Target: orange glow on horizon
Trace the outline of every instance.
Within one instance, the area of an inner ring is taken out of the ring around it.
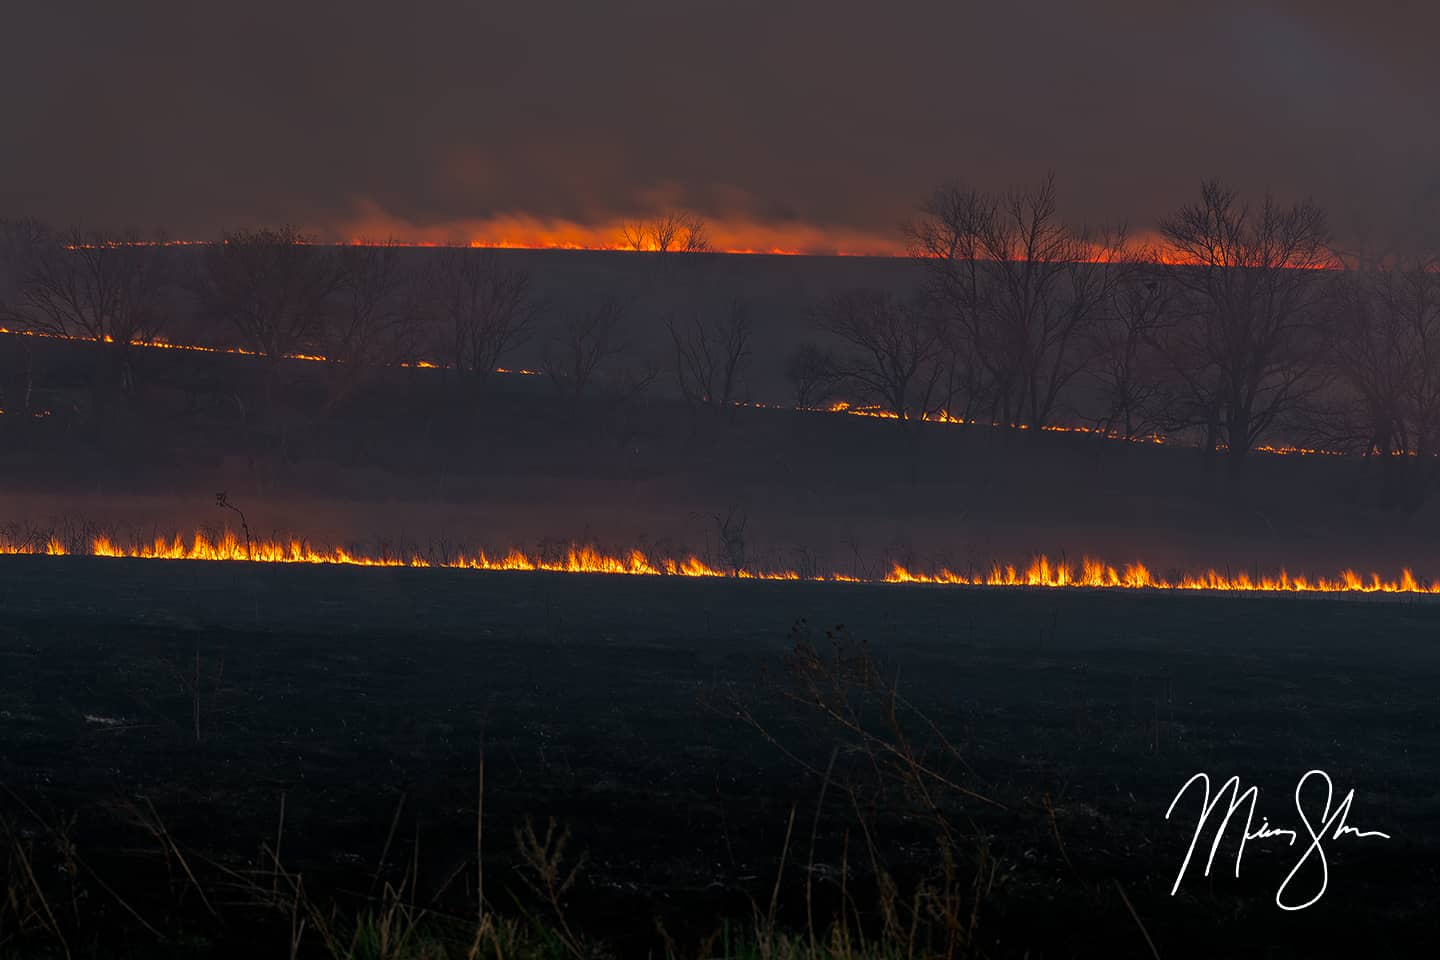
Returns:
[[[366,216],[342,222],[338,227],[323,232],[313,241],[319,245],[358,246],[386,244],[415,249],[455,247],[497,250],[656,253],[654,245],[637,251],[625,239],[626,220],[593,224],[516,215],[423,226],[375,210]],[[892,237],[856,228],[740,219],[732,221],[705,221],[706,253],[740,256],[868,257],[886,259],[919,259],[908,246]],[[1078,262],[1105,263],[1146,262],[1174,266],[1215,266],[1199,259],[1176,254],[1152,231],[1132,236],[1122,249],[1110,249],[1098,243]],[[209,245],[217,240],[168,240],[109,242],[104,245],[184,247]],[[1342,269],[1339,259],[1317,264],[1296,264],[1293,269],[1319,270]]]
[[[372,242],[389,237],[400,238],[404,246],[462,246],[497,249],[635,252],[625,238],[627,219],[617,218],[591,223],[518,214],[423,225],[390,214],[372,204],[366,204],[358,216],[335,225],[325,232],[350,244]],[[906,246],[893,235],[836,225],[825,226],[796,222],[770,222],[741,217],[703,220],[708,252],[735,255],[908,257]]]
[[[680,557],[653,556],[638,548],[611,554],[589,545],[573,544],[562,553],[541,555],[514,548],[493,553],[478,551],[440,558],[418,555],[378,555],[336,547],[320,547],[300,539],[260,539],[247,543],[230,530],[213,539],[203,533],[125,544],[103,535],[91,538],[77,555],[107,558],[321,564],[504,571],[530,571],[643,576],[667,576],[829,582],[1050,589],[1068,588],[1226,593],[1371,594],[1440,594],[1440,580],[1422,581],[1408,567],[1392,579],[1347,568],[1330,577],[1293,574],[1284,569],[1269,574],[1231,573],[1210,569],[1161,575],[1141,561],[1115,566],[1086,556],[1076,565],[1039,555],[1024,565],[994,564],[980,572],[958,573],[945,568],[925,573],[894,563],[883,577],[867,580],[838,572],[805,577],[793,569],[722,569],[691,555]],[[72,550],[54,536],[42,542],[0,541],[0,555],[72,556]]]

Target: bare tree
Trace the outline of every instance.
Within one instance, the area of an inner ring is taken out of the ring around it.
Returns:
[[[393,239],[378,243],[366,241],[340,247],[336,255],[336,275],[332,309],[325,311],[319,333],[319,343],[331,375],[330,405],[337,403],[359,383],[368,369],[389,362],[396,362],[407,354],[413,328],[410,302],[407,296],[407,276],[401,262],[401,248]]]
[[[784,374],[791,388],[796,409],[808,409],[831,400],[840,377],[838,370],[839,363],[833,353],[813,343],[804,343],[791,352],[785,362]]]
[[[941,188],[921,209],[921,218],[906,229],[912,253],[930,266],[934,297],[945,307],[952,334],[975,367],[976,388],[984,390],[994,419],[1003,424],[1024,423],[1037,428],[1048,424],[1057,412],[1062,392],[1086,364],[1087,335],[1110,299],[1126,240],[1124,229],[1097,232],[1068,226],[1059,218],[1053,174],[1033,188],[1012,190],[1002,197],[956,187]]]
[[[1298,411],[1313,392],[1319,351],[1319,310],[1327,290],[1318,268],[1333,266],[1324,211],[1309,201],[1283,207],[1269,194],[1255,211],[1214,180],[1203,183],[1200,200],[1163,221],[1160,229],[1175,258],[1167,274],[1175,292],[1176,321],[1163,330],[1160,342],[1179,387],[1169,405],[1169,427],[1201,426],[1205,431],[1207,453],[1224,444],[1234,465],[1239,465],[1261,438],[1287,416]]]
[[[336,288],[338,277],[333,252],[291,226],[227,233],[220,242],[207,246],[204,259],[204,298],[210,310],[234,328],[246,347],[266,357],[272,369],[282,358],[312,346],[321,332],[327,299]]]
[[[142,242],[138,234],[85,231],[75,227],[62,234],[50,234],[34,224],[26,231],[28,255],[20,269],[16,317],[22,327],[57,336],[91,340],[106,345],[107,368],[101,371],[102,382],[115,384],[126,394],[134,387],[130,355],[131,344],[153,338],[160,330],[164,313],[161,296],[169,278],[158,241]]]
[[[1418,259],[1402,264],[1392,262],[1357,266],[1338,277],[1334,286],[1334,309],[1326,355],[1336,391],[1321,407],[1315,434],[1326,445],[1355,451],[1377,466],[1381,506],[1414,509],[1422,504],[1440,475],[1440,335],[1440,260]]]
[[[688,401],[726,408],[735,401],[745,362],[749,357],[753,326],[747,307],[737,299],[723,315],[714,316],[696,312],[687,324],[672,316],[667,325],[674,345],[677,382],[682,394]]]
[[[539,308],[532,294],[530,276],[526,271],[504,267],[492,251],[455,247],[444,251],[438,261],[434,281],[434,305],[442,324],[455,369],[461,376],[482,379],[494,373],[504,355],[524,342],[531,332]]]
[[[590,311],[571,314],[561,324],[546,346],[544,353],[545,369],[558,389],[574,398],[579,398],[591,382],[599,366],[608,358],[624,351],[620,328],[624,318],[624,309],[619,300],[608,296]]]
[[[937,382],[933,407],[947,417],[969,422],[976,418],[977,409],[989,403],[983,368],[976,360],[971,345],[960,329],[941,313],[943,305],[932,300],[929,305],[936,315],[941,334],[939,362],[943,377]]]
[[[1153,434],[1159,426],[1158,407],[1164,384],[1163,360],[1156,346],[1156,335],[1168,320],[1172,291],[1164,270],[1152,253],[1136,258],[1113,288],[1109,309],[1103,312],[1091,333],[1090,363],[1085,369],[1098,388],[1099,410],[1088,419],[1099,430],[1128,439],[1137,439]]]
[[[628,221],[622,226],[621,241],[626,248],[634,251],[669,252],[707,252],[710,248],[705,221],[696,214],[670,211],[652,218]]]
[[[927,298],[921,297],[902,302],[883,290],[863,289],[842,293],[831,298],[818,310],[818,326],[844,341],[852,350],[838,358],[832,371],[839,381],[866,401],[877,403],[903,421],[918,418],[937,411],[936,400],[945,375],[943,329]]]
[[[321,344],[330,359],[362,368],[384,362],[397,356],[397,345],[401,342],[406,311],[406,275],[401,262],[402,248],[395,240],[381,242],[364,241],[340,247],[337,252],[335,298],[343,308],[328,314]]]

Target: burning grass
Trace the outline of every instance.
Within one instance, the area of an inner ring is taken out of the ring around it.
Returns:
[[[945,567],[925,572],[892,562],[882,575],[865,578],[839,572],[802,573],[795,569],[716,564],[694,554],[668,556],[638,548],[610,552],[593,545],[573,543],[558,549],[528,550],[516,547],[495,551],[372,549],[317,544],[299,537],[251,538],[227,529],[127,540],[89,525],[60,531],[23,530],[13,525],[0,531],[0,555],[82,556],[131,559],[321,564],[648,576],[700,577],[849,583],[922,584],[972,588],[1079,589],[1244,593],[1440,595],[1440,580],[1425,580],[1406,567],[1396,577],[1346,568],[1333,575],[1295,574],[1284,568],[1272,572],[1222,571],[1214,568],[1164,573],[1141,561],[1117,565],[1085,555],[1078,564],[1037,554],[1024,564],[995,563],[961,573]]]

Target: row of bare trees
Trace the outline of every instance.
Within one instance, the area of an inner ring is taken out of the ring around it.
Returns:
[[[424,359],[452,369],[462,382],[481,383],[534,334],[543,307],[528,274],[488,251],[457,246],[416,254],[393,242],[327,246],[291,227],[230,232],[189,258],[168,249],[163,238],[74,230],[56,233],[33,221],[2,225],[0,318],[8,327],[104,343],[109,359],[98,374],[105,389],[134,387],[129,362],[133,345],[168,336],[178,297],[187,297],[207,328],[230,331],[222,340],[264,358],[263,394],[266,407],[272,407],[280,360],[301,354],[326,359],[331,407],[343,399],[377,367]],[[540,346],[545,371],[561,393],[579,399],[603,377],[612,394],[626,399],[640,394],[660,377],[661,362],[653,356],[637,364],[616,362],[632,348],[632,305],[612,295],[591,308],[552,318],[549,335]],[[743,367],[750,357],[751,322],[742,300],[718,314],[683,300],[658,319],[670,332],[675,387],[698,405],[727,406],[738,397]],[[636,248],[660,254],[667,268],[656,275],[661,283],[673,283],[669,254],[705,251],[705,222],[691,216],[668,215],[629,226]]]
[[[1368,260],[1334,254],[1324,212],[1311,202],[1284,204],[1269,196],[1252,205],[1213,180],[1164,222],[1150,244],[1136,242],[1123,228],[1075,226],[1062,219],[1053,176],[1034,185],[997,194],[956,187],[938,190],[905,231],[925,281],[913,292],[857,288],[828,298],[813,311],[817,337],[785,359],[796,405],[811,407],[838,400],[878,406],[906,422],[942,414],[1033,429],[1079,421],[1131,439],[1157,432],[1192,435],[1208,457],[1224,452],[1237,465],[1266,443],[1299,442],[1373,455],[1384,462],[1391,500],[1410,502],[1432,483],[1440,439],[1440,271],[1434,258]],[[394,243],[327,247],[291,228],[233,232],[186,259],[131,234],[52,232],[30,221],[0,228],[0,324],[107,343],[113,359],[102,375],[123,390],[131,387],[128,345],[163,335],[176,298],[187,296],[274,369],[282,357],[311,352],[328,358],[333,400],[342,398],[375,366],[425,358],[439,361],[467,382],[480,382],[534,333],[543,307],[528,274],[487,252],[455,247],[413,255]],[[592,308],[552,318],[541,351],[546,372],[561,392],[578,399],[664,326],[675,390],[692,403],[727,408],[742,399],[756,349],[755,318],[745,300],[682,292],[657,313],[613,297],[599,297]],[[706,225],[697,218],[674,214],[630,225],[631,245],[661,256],[707,250]],[[664,364],[653,356],[623,377],[628,392],[639,392],[658,377]],[[666,268],[656,282],[679,289],[683,272]]]
[[[9,269],[0,305],[0,325],[52,335],[88,339],[107,345],[101,378],[108,384],[127,391],[134,381],[128,352],[132,342],[152,339],[158,333],[167,314],[168,265],[156,245],[141,244],[136,234],[89,234],[77,229],[58,235],[34,220],[0,224],[0,250]]]
[[[670,252],[704,253],[711,250],[706,221],[697,215],[683,212],[663,212],[651,218],[627,221],[622,225],[621,240],[625,248],[634,251],[646,251],[664,254]]]
[[[483,251],[452,247],[415,263],[402,263],[403,249],[392,241],[332,247],[319,244],[289,228],[227,234],[221,242],[206,247],[200,285],[202,304],[241,335],[247,345],[273,361],[311,349],[328,359],[343,390],[351,388],[371,367],[404,361],[422,354],[442,357],[461,377],[482,379],[495,371],[502,357],[526,340],[539,309],[527,272],[505,267]]]
[[[3,262],[11,268],[3,317],[15,328],[102,342],[122,365],[132,345],[166,335],[175,294],[189,295],[212,324],[232,331],[230,341],[267,359],[271,374],[281,359],[303,353],[327,358],[337,399],[375,367],[424,357],[455,369],[463,378],[483,379],[532,334],[542,308],[527,272],[509,267],[486,251],[452,247],[411,257],[395,242],[326,246],[290,227],[233,232],[201,249],[197,263],[186,264],[165,248],[163,239],[75,230],[55,234],[30,221],[5,225]],[[684,395],[702,403],[723,405],[735,398],[740,366],[747,355],[750,324],[739,300],[725,317],[713,317],[700,308],[668,317],[674,343],[676,384]],[[561,391],[577,397],[592,386],[600,367],[629,348],[626,302],[609,296],[591,310],[559,318],[542,349],[547,372]],[[679,216],[634,223],[635,242],[658,253],[703,251],[704,222]],[[632,393],[657,378],[659,370],[644,366],[625,377]]]
[[[57,234],[32,221],[3,225],[4,262],[8,268],[0,318],[7,327],[104,343],[112,359],[101,376],[125,390],[131,387],[129,357],[132,345],[165,336],[178,297],[189,297],[202,314],[233,332],[230,341],[266,359],[268,392],[279,360],[299,354],[321,355],[328,360],[334,399],[342,397],[372,368],[425,356],[440,358],[465,378],[482,378],[529,335],[540,308],[527,272],[507,267],[485,252],[457,247],[406,263],[402,246],[391,242],[326,246],[291,227],[233,232],[202,248],[198,260],[178,257],[159,239],[75,229]]]
[[[1222,451],[1238,466],[1258,447],[1285,438],[1387,458],[1396,476],[1432,472],[1440,431],[1440,273],[1433,258],[1360,263],[1335,256],[1323,210],[1309,201],[1286,205],[1269,196],[1252,206],[1215,181],[1203,183],[1199,198],[1160,223],[1159,244],[1140,245],[1119,229],[1075,228],[1060,219],[1053,176],[1036,185],[999,195],[952,187],[937,191],[907,230],[913,254],[926,268],[926,284],[911,298],[869,288],[833,295],[816,311],[815,323],[832,344],[806,343],[790,356],[785,367],[798,405],[810,406],[836,399],[871,404],[906,421],[943,414],[1033,429],[1080,421],[1128,438],[1190,433],[1209,456]]]
[[[791,358],[788,371],[797,394],[811,400],[836,396],[874,404],[906,421],[941,414],[1037,428],[1055,422],[1068,387],[1106,352],[1100,341],[1117,334],[1108,327],[1118,304],[1134,294],[1129,283],[1142,261],[1131,253],[1124,230],[1073,229],[1059,218],[1054,180],[1049,177],[1037,187],[996,195],[951,186],[936,192],[906,230],[913,254],[927,266],[927,284],[906,299],[880,290],[854,290],[834,296],[817,311],[816,324],[840,346],[838,354],[808,343]]]

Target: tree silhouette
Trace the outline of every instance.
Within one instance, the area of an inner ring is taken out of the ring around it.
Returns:
[[[236,330],[245,346],[266,357],[272,367],[286,356],[312,346],[321,328],[327,299],[336,288],[339,277],[333,252],[293,227],[226,233],[220,242],[207,246],[204,258],[205,282],[204,294],[211,311]]]
[[[118,233],[75,229],[54,235],[36,226],[27,243],[28,255],[20,270],[17,317],[23,327],[59,336],[89,339],[105,345],[106,364],[101,379],[128,393],[133,389],[133,372],[130,360],[132,342],[150,340],[161,330],[163,315],[161,295],[170,278],[157,241],[145,242],[134,232]]]
[[[434,274],[432,302],[441,322],[455,368],[462,377],[484,380],[495,372],[501,358],[528,338],[538,314],[538,306],[532,294],[530,276],[526,271],[504,267],[491,251],[454,247],[442,252]]]
[[[833,353],[813,343],[804,343],[789,354],[785,361],[784,375],[791,388],[794,405],[797,409],[812,408],[832,399],[840,377],[838,360]]]
[[[1325,444],[1361,454],[1377,467],[1380,505],[1389,508],[1415,509],[1421,506],[1440,476],[1436,455],[1440,450],[1440,262],[1432,258],[1357,266],[1336,278],[1326,369],[1337,389],[1316,420],[1324,426],[1318,435]]]
[[[1050,174],[1035,187],[1014,189],[1000,196],[954,186],[939,189],[922,207],[920,219],[905,228],[912,253],[930,267],[933,296],[945,310],[949,334],[975,369],[976,389],[983,390],[994,420],[1002,424],[1023,423],[1035,428],[1049,424],[1057,413],[1061,393],[1087,363],[1088,336],[1111,297],[1126,243],[1125,230],[1096,231],[1068,226],[1059,218],[1055,182]]]
[[[1159,405],[1164,389],[1164,364],[1155,339],[1169,317],[1173,289],[1154,253],[1135,258],[1112,289],[1110,307],[1102,313],[1091,333],[1090,362],[1085,372],[1098,389],[1099,409],[1089,420],[1099,429],[1130,440],[1149,436],[1159,428]]]
[[[753,326],[748,310],[741,301],[734,300],[726,312],[717,316],[698,311],[685,323],[672,315],[667,324],[674,348],[677,384],[686,401],[726,408],[734,402],[742,378],[745,361],[751,356],[750,344]]]
[[[1236,194],[1212,180],[1202,184],[1200,201],[1184,206],[1160,225],[1175,258],[1167,273],[1175,292],[1176,319],[1163,332],[1160,342],[1178,385],[1168,406],[1169,427],[1201,426],[1205,431],[1205,451],[1227,446],[1232,464],[1239,465],[1262,437],[1286,417],[1302,408],[1313,392],[1320,345],[1319,312],[1326,294],[1325,277],[1316,270],[1333,265],[1325,213],[1309,200],[1284,207],[1268,194],[1256,210],[1239,201]]]
[[[336,254],[336,275],[331,307],[322,313],[318,345],[329,362],[331,384],[329,403],[332,407],[352,391],[371,367],[400,361],[408,352],[416,318],[411,288],[412,278],[401,262],[401,247],[392,240],[378,243],[365,241],[339,247]]]
[[[940,322],[925,297],[902,302],[883,290],[859,289],[833,296],[819,309],[819,326],[846,343],[850,350],[836,358],[832,374],[842,384],[867,402],[875,402],[904,421],[936,411],[937,390],[945,376],[943,331]]]
[[[679,212],[666,212],[651,218],[628,221],[622,225],[621,240],[624,247],[633,251],[647,251],[660,253],[675,252],[708,252],[710,248],[705,221],[697,215]]]
[[[559,389],[573,398],[579,398],[591,382],[599,366],[608,358],[624,351],[626,345],[622,342],[620,327],[624,319],[624,309],[619,300],[608,296],[591,310],[569,314],[560,324],[544,351],[545,370]]]

